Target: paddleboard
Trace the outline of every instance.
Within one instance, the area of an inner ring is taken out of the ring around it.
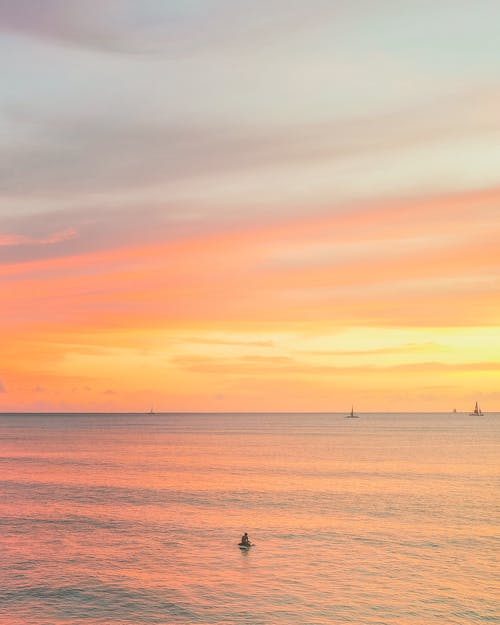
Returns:
[[[251,544],[247,545],[243,544],[240,544],[238,545],[241,550],[247,550],[253,545]]]

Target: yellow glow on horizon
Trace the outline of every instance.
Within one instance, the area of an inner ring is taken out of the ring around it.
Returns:
[[[10,394],[27,397],[26,408],[40,402],[59,403],[65,406],[105,406],[109,409],[139,411],[148,403],[153,403],[157,410],[338,410],[354,401],[360,410],[403,409],[408,400],[422,409],[446,409],[457,404],[468,405],[478,393],[494,395],[500,367],[498,338],[500,328],[407,328],[401,329],[371,328],[319,328],[313,325],[298,334],[290,328],[280,331],[240,331],[214,327],[208,328],[116,330],[106,334],[88,332],[78,338],[73,334],[41,337],[39,343],[27,345],[16,357],[17,342],[7,345],[7,354],[11,360],[11,375],[5,380]],[[38,371],[30,365],[36,358]]]
[[[492,221],[500,190],[395,203],[362,205],[343,211],[214,232],[176,241],[3,266],[3,274],[9,281],[9,297],[2,310],[6,336],[2,350],[9,367],[0,372],[0,407],[7,409],[53,408],[139,410],[151,403],[164,410],[331,410],[356,401],[359,409],[446,409],[458,403],[467,404],[480,395],[486,404],[498,405],[499,306],[496,271],[500,258]],[[462,220],[451,236],[445,225],[458,215]],[[480,247],[471,236],[474,232],[482,235]]]

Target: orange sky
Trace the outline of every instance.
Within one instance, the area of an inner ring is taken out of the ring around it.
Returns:
[[[312,218],[277,219],[260,227],[230,228],[175,241],[3,265],[2,274],[9,291],[1,306],[5,329],[2,407],[7,410],[143,410],[153,404],[157,410],[341,410],[354,401],[360,410],[467,410],[477,397],[491,409],[497,404],[500,363],[498,339],[499,299],[495,271],[499,264],[496,224],[499,190],[446,197],[360,204],[333,215],[326,209]],[[454,217],[458,223],[451,231],[448,226]]]
[[[346,411],[354,404],[359,411],[469,411],[478,399],[486,412],[500,410],[500,292],[499,288],[500,182],[500,44],[496,32],[500,6],[435,5],[431,16],[418,2],[405,3],[405,9],[354,2],[343,7],[317,0],[307,3],[221,2],[212,16],[190,3],[113,3],[106,10],[95,0],[76,6],[47,0],[42,15],[36,2],[0,6],[0,67],[6,89],[0,95],[3,167],[0,190],[0,318],[2,333],[0,372],[0,411],[261,411]]]

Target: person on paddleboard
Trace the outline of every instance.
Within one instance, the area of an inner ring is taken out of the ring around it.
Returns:
[[[240,545],[245,546],[249,546],[251,545],[250,540],[248,536],[247,532],[245,532],[241,539]]]

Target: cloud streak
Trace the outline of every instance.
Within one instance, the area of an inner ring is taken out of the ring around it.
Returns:
[[[377,355],[398,354],[421,353],[427,353],[430,351],[442,351],[444,348],[440,345],[429,342],[421,344],[413,344],[413,343],[391,347],[371,349],[345,350],[317,350],[305,352],[304,355],[332,357],[341,356],[356,356]]]
[[[42,6],[37,0],[18,0],[14,3],[2,0],[0,7],[1,23],[4,29],[33,36],[107,52],[134,54],[187,54],[193,50],[216,48],[229,44],[250,44],[257,39],[261,41],[274,37],[287,35],[291,31],[314,27],[318,20],[343,16],[338,2],[334,8],[325,0],[312,0],[307,7],[299,3],[276,0],[270,5],[262,0],[255,0],[251,7],[245,2],[222,0],[213,0],[209,7],[204,3],[163,2],[155,0],[145,0],[139,5],[133,0],[108,0],[104,3],[97,0],[88,0],[84,3],[74,0],[45,0]]]
[[[442,143],[452,146],[473,133],[488,142],[492,135],[500,135],[500,126],[494,103],[500,106],[500,91],[464,97],[457,106],[450,101],[432,102],[427,107],[372,117],[354,117],[320,123],[311,122],[278,127],[264,124],[251,128],[233,125],[200,124],[188,125],[146,121],[131,117],[122,121],[96,118],[66,119],[35,118],[26,120],[37,129],[37,136],[21,145],[4,143],[1,158],[9,164],[2,176],[0,189],[4,194],[29,196],[44,193],[84,192],[90,187],[95,191],[197,180],[224,175],[294,166],[309,163],[327,163],[333,171],[347,164],[379,159],[382,154],[389,158],[389,166],[399,153]],[[477,168],[471,158],[470,169]],[[490,104],[484,106],[485,96]]]
[[[252,321],[294,323],[308,318],[322,324],[329,319],[336,324],[461,325],[497,323],[495,309],[498,250],[494,216],[499,193],[492,192],[392,205],[364,205],[328,215],[277,220],[273,223],[178,236],[169,240],[160,232],[151,232],[151,222],[135,215],[121,228],[112,229],[99,220],[85,228],[78,224],[79,237],[59,244],[72,247],[54,250],[62,257],[50,259],[22,256],[23,266],[14,265],[17,246],[6,248],[9,264],[1,270],[12,297],[3,312],[12,319],[23,319],[32,310],[48,319],[87,319],[87,323],[105,323],[118,313],[122,324],[173,322],[183,320]],[[461,221],[453,236],[441,229],[450,217]],[[408,233],[425,232],[434,219],[432,238],[407,239]],[[450,301],[467,301],[469,305],[456,307],[453,320],[449,315]],[[312,258],[303,250],[320,250],[326,245],[324,252]],[[61,293],[68,304],[60,306]],[[33,306],[34,293],[40,304]],[[432,306],[421,305],[432,300]]]
[[[78,236],[78,232],[73,228],[68,228],[68,229],[54,233],[45,238],[37,239],[29,237],[24,235],[0,234],[0,247],[26,246],[31,245],[39,246],[40,245],[51,245],[70,240]]]
[[[319,374],[324,375],[373,375],[389,373],[397,374],[416,373],[431,373],[496,372],[500,371],[500,362],[476,362],[462,363],[428,362],[409,363],[392,365],[367,365],[345,366],[308,363],[302,362],[286,357],[268,357],[254,356],[235,359],[212,358],[196,356],[185,356],[172,359],[175,365],[190,372],[206,374],[222,374],[231,376],[252,375],[257,375],[265,377],[269,375],[279,377],[283,375],[299,376]]]

